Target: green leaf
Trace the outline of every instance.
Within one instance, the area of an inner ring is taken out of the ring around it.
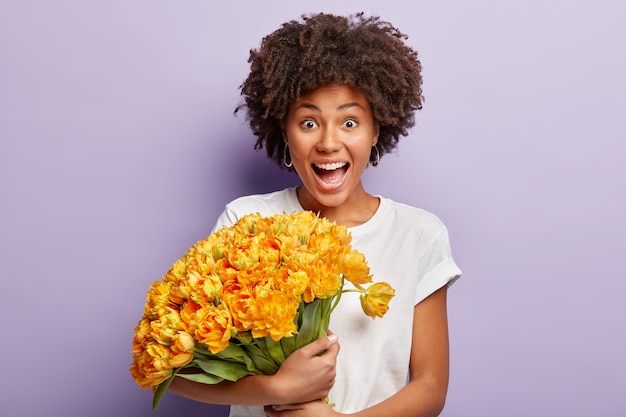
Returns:
[[[321,303],[320,321],[318,327],[317,339],[326,336],[328,333],[329,326],[331,314],[338,301],[342,293],[339,292],[332,297],[322,300]]]
[[[197,364],[204,372],[226,380],[234,382],[246,376],[254,374],[255,373],[248,370],[245,364],[225,361],[218,359],[214,360],[204,359],[196,359]]]
[[[316,337],[320,323],[320,317],[321,313],[320,304],[321,299],[317,299],[312,302],[304,305],[301,315],[301,324],[296,337],[296,345],[298,349],[312,342]]]
[[[153,397],[152,410],[156,410],[163,396],[176,375],[178,370],[176,368],[171,376],[166,380],[160,384],[158,386],[154,393]]]
[[[222,351],[215,354],[208,350],[206,345],[199,343],[194,347],[194,358],[199,359],[207,359],[209,360],[218,358],[226,361],[244,364],[249,371],[256,371],[255,365],[252,359],[247,352],[234,342],[232,340],[227,348]]]
[[[267,350],[271,358],[278,364],[282,364],[285,360],[285,355],[282,348],[280,342],[277,342],[272,339],[270,335],[265,337],[265,343],[267,347]]]
[[[239,346],[233,343],[231,343],[226,349],[216,355],[217,357],[222,359],[244,364],[249,371],[256,371],[255,366],[253,361],[246,351]]]
[[[215,356],[208,348],[205,344],[199,343],[197,343],[194,347],[194,353],[200,354],[208,357]]]
[[[297,349],[296,340],[296,335],[293,336],[284,338],[283,337],[280,341],[285,358],[287,357]]]
[[[216,384],[224,381],[224,378],[221,378],[214,375],[203,373],[194,373],[192,374],[179,374],[178,376],[183,378],[189,380],[200,383],[209,384]]]
[[[254,363],[255,369],[259,371],[263,374],[268,375],[274,374],[278,369],[278,365],[271,360],[268,353],[253,344],[242,345],[242,347],[248,354]]]

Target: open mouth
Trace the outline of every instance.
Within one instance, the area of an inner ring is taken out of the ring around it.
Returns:
[[[338,184],[344,178],[349,167],[349,164],[345,162],[335,162],[337,163],[315,164],[312,166],[314,171],[316,175],[323,183],[328,184]]]

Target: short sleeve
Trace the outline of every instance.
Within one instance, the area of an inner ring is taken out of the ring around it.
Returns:
[[[226,206],[225,210],[218,216],[217,220],[212,232],[214,232],[225,226],[229,227],[236,223],[238,219],[238,217],[234,211],[229,208],[229,206]]]
[[[415,305],[422,301],[430,295],[445,285],[451,286],[455,281],[461,277],[462,272],[455,262],[452,256],[447,229],[444,227],[424,253],[420,259],[420,276],[415,295]]]

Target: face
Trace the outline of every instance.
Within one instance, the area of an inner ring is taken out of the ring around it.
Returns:
[[[300,201],[305,209],[314,210],[335,209],[357,205],[370,196],[362,189],[361,176],[368,163],[372,147],[377,143],[378,129],[374,121],[370,104],[364,95],[357,90],[344,85],[327,84],[303,95],[291,105],[283,129],[284,139],[288,145],[293,165],[303,184],[299,191]]]

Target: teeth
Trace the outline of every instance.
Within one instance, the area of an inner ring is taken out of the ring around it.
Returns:
[[[338,169],[343,167],[347,164],[344,162],[337,162],[335,163],[319,164],[315,164],[315,165],[318,169],[327,170],[329,171]]]

